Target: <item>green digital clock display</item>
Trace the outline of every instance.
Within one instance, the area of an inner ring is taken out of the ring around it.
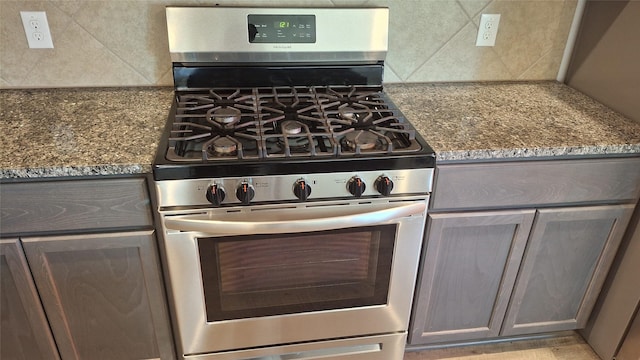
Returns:
[[[248,39],[250,43],[294,44],[295,43],[316,43],[316,20],[315,15],[291,14],[248,14],[247,18],[248,22]]]

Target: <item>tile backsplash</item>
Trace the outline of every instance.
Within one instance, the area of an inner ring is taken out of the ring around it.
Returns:
[[[576,6],[577,0],[315,0],[210,1],[200,0],[74,0],[20,1],[0,0],[0,88],[127,86],[172,85],[171,64],[168,52],[164,7],[168,5],[218,5],[295,6],[388,6],[390,10],[389,48],[385,70],[385,82],[421,82],[547,80],[556,78]],[[29,49],[21,23],[19,11],[46,11],[55,49]],[[475,47],[475,41],[481,13],[502,14],[495,47]]]

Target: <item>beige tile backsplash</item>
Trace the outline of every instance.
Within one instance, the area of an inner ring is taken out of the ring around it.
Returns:
[[[79,0],[18,1],[0,0],[0,88],[119,86],[148,86],[172,84],[164,14],[165,5],[194,5],[323,6],[388,6],[390,10],[389,50],[385,70],[385,82],[415,82],[529,80],[547,80],[556,78],[577,0],[299,0],[226,1],[184,0]],[[54,43],[54,49],[28,49],[19,11],[46,11]],[[500,13],[501,19],[495,47],[475,47],[475,41],[481,13]]]

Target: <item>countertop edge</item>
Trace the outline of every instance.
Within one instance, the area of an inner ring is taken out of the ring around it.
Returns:
[[[536,158],[553,158],[562,159],[580,157],[586,156],[591,157],[603,157],[621,155],[631,155],[636,154],[640,155],[640,144],[626,144],[624,145],[603,145],[572,147],[532,148],[492,149],[474,150],[465,150],[443,151],[437,153],[436,160],[439,162],[447,162],[485,160],[510,160],[515,161]]]
[[[21,179],[38,179],[68,177],[99,176],[136,175],[145,176],[153,171],[151,164],[130,164],[128,165],[95,165],[73,166],[57,166],[33,168],[7,169],[0,169],[0,180]]]
[[[514,161],[537,160],[564,160],[584,158],[612,157],[621,156],[640,156],[640,144],[630,144],[626,145],[606,145],[575,147],[541,148],[494,149],[449,151],[437,152],[436,162],[449,164],[460,162],[489,161]],[[39,179],[68,177],[101,176],[134,175],[145,176],[152,173],[152,164],[128,164],[124,165],[93,165],[71,166],[57,166],[33,168],[5,169],[0,169],[0,180],[23,179]]]

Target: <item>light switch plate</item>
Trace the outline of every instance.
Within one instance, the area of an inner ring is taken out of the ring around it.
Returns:
[[[20,11],[23,25],[28,42],[29,48],[54,48],[49,26],[45,11]]]

